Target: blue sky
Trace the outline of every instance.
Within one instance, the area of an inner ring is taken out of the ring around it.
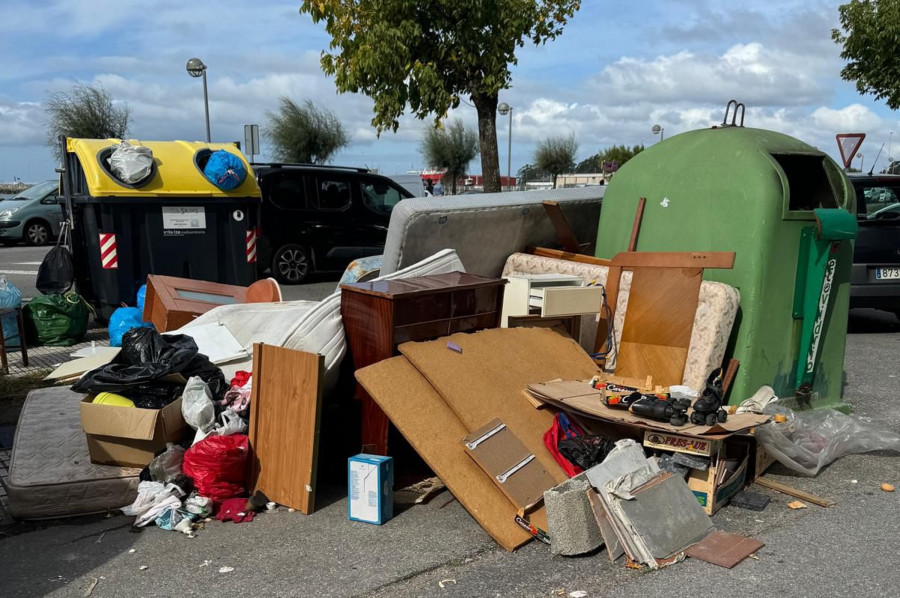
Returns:
[[[841,80],[839,49],[830,39],[830,29],[836,25],[838,1],[775,2],[745,1],[739,6],[706,0],[619,2],[586,0],[561,37],[545,46],[522,48],[511,86],[499,99],[513,105],[513,171],[531,160],[536,142],[549,135],[575,133],[582,159],[611,144],[654,143],[651,127],[660,123],[667,136],[721,122],[725,103],[734,96],[747,105],[746,125],[786,132],[836,155],[835,133],[860,131],[869,134],[861,150],[866,171],[892,130],[900,134],[897,116],[880,102],[858,95],[853,85]],[[140,139],[200,139],[204,136],[202,85],[183,70],[188,57],[198,56],[208,65],[212,137],[215,141],[241,140],[243,124],[258,123],[265,130],[266,112],[275,109],[280,96],[311,100],[334,110],[351,133],[353,143],[336,157],[333,163],[373,167],[389,174],[425,167],[417,147],[428,123],[404,116],[398,133],[384,132],[379,139],[370,125],[372,101],[363,96],[336,93],[333,81],[320,72],[319,53],[330,42],[323,29],[298,12],[299,2],[274,1],[197,3],[167,0],[141,3],[118,0],[33,0],[29,3],[0,0],[0,126],[0,181],[51,178],[55,165],[46,144],[44,102],[49,94],[81,82],[102,85],[115,100],[127,103],[132,111],[131,136]],[[500,163],[506,165],[507,120],[498,116]],[[453,115],[475,126],[475,109],[463,104]],[[481,171],[476,158],[469,171]],[[879,161],[886,163],[887,146]]]

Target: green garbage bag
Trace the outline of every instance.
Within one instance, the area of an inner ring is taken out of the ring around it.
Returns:
[[[63,294],[50,294],[33,298],[23,309],[27,335],[30,343],[36,345],[69,346],[76,344],[84,338],[87,330],[89,315],[89,307],[81,296],[73,292]]]

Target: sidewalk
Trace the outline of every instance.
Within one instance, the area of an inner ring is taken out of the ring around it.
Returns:
[[[27,347],[28,361],[28,367],[23,364],[21,351],[17,349],[8,351],[7,356],[9,368],[9,375],[15,377],[25,375],[46,369],[52,369],[63,363],[71,360],[70,354],[82,348],[90,347],[93,342],[98,346],[109,346],[109,338],[107,329],[103,327],[88,330],[83,342],[72,346],[61,347],[47,346]]]

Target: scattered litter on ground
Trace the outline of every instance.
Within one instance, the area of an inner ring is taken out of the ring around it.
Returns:
[[[881,490],[882,490],[886,492],[893,492],[895,491],[895,487],[891,484],[887,483],[883,483],[881,486]]]
[[[99,544],[101,543],[106,532],[102,532],[98,538],[95,542],[95,543]]]
[[[142,571],[146,570],[150,567],[146,565],[141,565],[139,569]]]
[[[199,565],[199,567],[203,567],[207,566],[211,564],[211,561],[209,560],[204,560],[202,564]]]
[[[227,566],[223,566],[219,568],[218,572],[221,573],[227,573],[232,572],[234,571],[234,567]]]
[[[787,504],[787,505],[790,509],[794,509],[794,510],[807,508],[806,504],[798,500],[799,501],[794,501]]]
[[[456,580],[454,579],[444,579],[439,581],[439,587],[441,588],[445,588],[446,584],[456,584]]]
[[[578,590],[580,591],[575,591],[571,592],[568,594],[569,598],[584,598],[589,595],[586,591],[582,591]]]
[[[99,582],[99,578],[91,578],[92,580],[89,586],[85,590],[83,596],[86,598],[91,596],[94,589]]]
[[[128,551],[131,555],[132,554],[136,552],[136,549],[133,548]]]

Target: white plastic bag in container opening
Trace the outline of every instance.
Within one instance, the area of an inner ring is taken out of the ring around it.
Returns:
[[[115,146],[109,158],[109,167],[113,174],[121,181],[127,184],[137,184],[151,174],[153,163],[152,149],[144,146],[132,146],[126,141],[122,141],[119,145]]]

